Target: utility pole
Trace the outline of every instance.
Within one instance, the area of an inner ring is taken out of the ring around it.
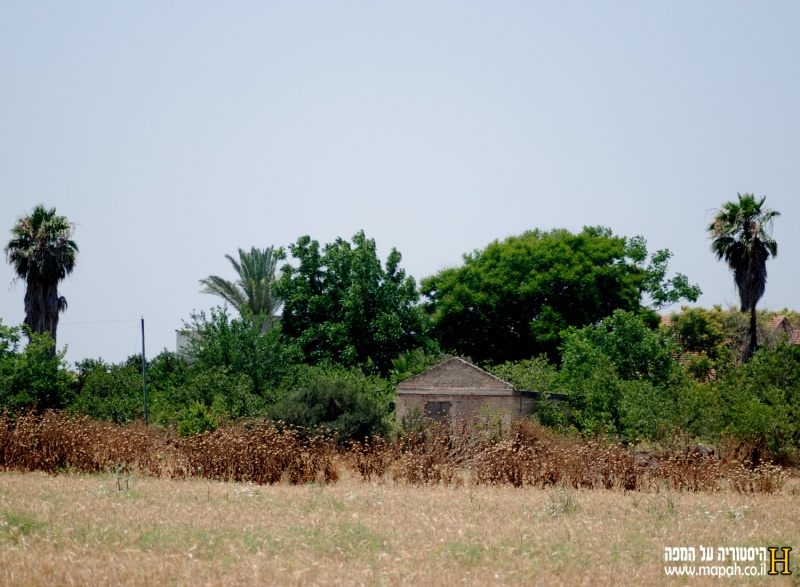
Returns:
[[[144,319],[142,316],[141,320],[142,338],[142,366],[143,386],[144,408],[144,412],[145,424],[148,425],[148,413],[147,390],[146,369],[145,346],[145,334]]]

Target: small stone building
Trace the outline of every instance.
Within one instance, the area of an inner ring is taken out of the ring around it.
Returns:
[[[512,385],[460,358],[452,358],[422,373],[401,382],[397,388],[396,413],[398,420],[415,413],[439,421],[446,419],[453,420],[471,418],[488,405],[488,411],[502,413],[503,422],[507,427],[513,419],[525,418],[533,413],[537,394],[519,391]]]

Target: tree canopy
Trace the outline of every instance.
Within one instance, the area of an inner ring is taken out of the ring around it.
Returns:
[[[434,320],[433,333],[444,349],[468,356],[474,360],[497,363],[527,359],[545,352],[553,361],[558,358],[562,331],[569,327],[579,327],[594,323],[618,309],[638,311],[642,306],[644,296],[648,294],[656,307],[684,297],[696,299],[699,290],[680,275],[673,281],[666,280],[666,265],[670,251],[659,251],[647,261],[646,242],[640,237],[629,240],[601,227],[586,227],[577,235],[563,229],[547,231],[535,230],[489,244],[486,248],[464,256],[464,266],[444,270],[422,281],[422,292],[428,299],[425,305]]]
[[[30,214],[23,216],[11,230],[12,238],[4,249],[9,263],[13,266],[18,278],[26,281],[26,291],[24,302],[26,316],[24,322],[34,334],[48,333],[53,342],[50,356],[55,356],[55,344],[59,314],[67,309],[66,299],[58,294],[58,283],[73,271],[79,246],[71,239],[74,228],[65,216],[57,216],[55,208],[46,209],[42,204],[36,206]]]
[[[307,362],[315,364],[328,360],[346,366],[361,366],[385,376],[392,368],[392,360],[404,351],[418,347],[424,342],[424,314],[415,305],[419,297],[415,281],[400,268],[401,254],[393,248],[384,267],[377,255],[375,241],[367,238],[362,230],[353,236],[352,243],[340,238],[322,248],[317,241],[305,235],[288,248],[299,266],[285,265],[277,289],[284,301],[282,330],[285,341],[300,345]]]
[[[662,330],[654,330],[648,327],[639,315],[618,309],[610,316],[595,324],[579,329],[571,329],[566,333],[563,348],[564,355],[558,382],[561,390],[569,395],[574,419],[579,428],[593,433],[606,432],[621,433],[630,440],[640,434],[651,438],[660,424],[676,413],[677,390],[681,376],[679,364],[672,356],[673,344],[669,334]]]

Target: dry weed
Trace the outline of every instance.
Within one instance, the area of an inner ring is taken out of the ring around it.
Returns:
[[[136,424],[123,427],[78,416],[49,412],[42,414],[0,414],[0,469],[29,471],[94,473],[113,470],[167,478],[201,477],[214,480],[256,483],[262,485],[283,482],[293,484],[334,482],[340,477],[339,462],[357,472],[363,480],[390,479],[414,485],[461,484],[527,486],[534,487],[569,486],[575,489],[617,489],[627,491],[718,491],[727,487],[741,493],[773,493],[781,490],[787,478],[786,469],[767,463],[748,466],[741,463],[753,462],[753,448],[728,445],[722,459],[706,450],[670,450],[661,454],[641,453],[605,440],[557,435],[530,421],[517,421],[505,437],[490,436],[475,422],[429,423],[390,442],[377,438],[339,450],[336,441],[322,430],[305,430],[262,421],[234,424],[182,440],[167,431]]]

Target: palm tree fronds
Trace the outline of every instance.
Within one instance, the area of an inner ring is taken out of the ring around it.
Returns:
[[[200,292],[216,295],[222,298],[228,303],[238,310],[247,305],[247,299],[239,288],[236,283],[224,279],[218,276],[209,276],[208,278],[200,280],[201,285],[206,287]]]
[[[12,237],[4,249],[7,260],[14,268],[18,279],[25,279],[27,286],[25,300],[25,323],[36,333],[48,332],[55,342],[59,314],[67,309],[67,302],[63,296],[58,296],[57,288],[58,282],[62,280],[74,270],[79,246],[71,239],[75,226],[64,217],[57,215],[55,208],[48,209],[43,205],[37,205],[32,212],[20,218],[15,226],[11,229]],[[55,353],[55,345],[51,353]]]
[[[780,212],[764,208],[766,197],[755,198],[752,194],[738,194],[738,201],[726,202],[718,212],[707,229],[712,240],[711,249],[719,260],[724,260],[733,273],[736,286],[739,294],[742,312],[751,312],[750,343],[743,357],[746,361],[757,349],[755,308],[764,293],[767,277],[766,262],[770,256],[775,257],[778,250],[777,242],[771,236],[774,219],[780,216]]]
[[[274,313],[280,308],[281,302],[275,290],[276,274],[278,262],[285,256],[282,248],[267,247],[265,250],[254,247],[249,251],[238,249],[238,260],[229,255],[224,256],[230,262],[238,276],[238,280],[230,281],[217,276],[211,276],[199,282],[206,287],[201,292],[218,295],[242,312],[245,308],[256,317],[265,312],[266,318],[261,328],[262,334],[269,326],[269,322]]]

